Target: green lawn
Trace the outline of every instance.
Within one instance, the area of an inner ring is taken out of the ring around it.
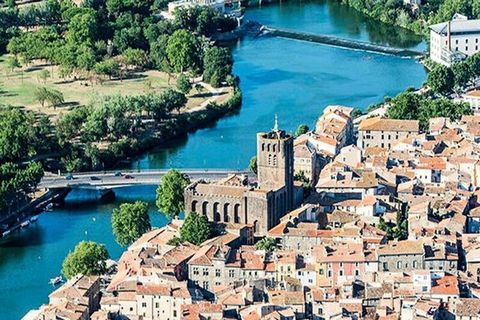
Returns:
[[[6,67],[5,56],[0,58],[0,102],[4,104],[8,104],[16,106],[21,106],[31,110],[50,114],[54,114],[60,112],[64,109],[74,106],[87,104],[94,97],[117,94],[128,95],[140,94],[148,92],[160,92],[169,87],[167,82],[168,76],[164,73],[152,70],[134,73],[127,79],[121,80],[105,80],[102,84],[98,83],[92,83],[87,80],[61,79],[58,74],[58,67],[44,64],[40,61],[36,61],[29,66],[14,70],[13,72]],[[45,87],[55,89],[60,91],[64,94],[65,102],[64,106],[55,110],[49,107],[42,108],[39,102],[35,101],[35,90],[40,87]],[[47,79],[45,83],[39,77],[40,72],[45,69],[50,72],[51,77]],[[172,77],[170,87],[175,85],[175,81]]]

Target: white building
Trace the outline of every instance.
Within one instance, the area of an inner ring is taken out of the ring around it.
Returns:
[[[177,8],[186,8],[198,6],[208,6],[213,8],[219,12],[222,13],[226,12],[225,11],[225,1],[223,0],[177,0],[179,1],[174,1],[169,3],[168,6],[168,13],[172,18],[174,15],[174,13]]]
[[[466,17],[458,14],[456,14],[451,21],[441,23],[430,26],[430,58],[436,62],[448,66],[480,51],[480,20],[470,20]]]
[[[462,95],[461,98],[455,100],[458,102],[465,102],[469,104],[472,111],[477,114],[480,113],[480,90],[475,89],[468,92]]]

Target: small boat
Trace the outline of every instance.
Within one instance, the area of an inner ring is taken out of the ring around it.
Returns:
[[[38,221],[38,215],[35,215],[31,217],[30,220],[31,223]]]
[[[54,203],[50,203],[45,207],[45,211],[52,211],[54,205],[52,204]]]
[[[3,232],[2,235],[4,237],[10,234],[11,232],[11,230],[7,230]]]
[[[59,284],[63,282],[63,280],[62,276],[58,276],[54,278],[51,278],[49,281],[50,284],[54,286]]]
[[[30,223],[30,221],[28,220],[24,221],[20,224],[20,227],[25,228],[23,227],[27,227]]]

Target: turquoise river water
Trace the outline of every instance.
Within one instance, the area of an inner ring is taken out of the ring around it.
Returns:
[[[415,60],[332,47],[294,40],[263,36],[255,38],[247,38],[232,45],[234,58],[234,73],[240,76],[244,101],[241,110],[236,114],[223,118],[215,124],[153,150],[135,159],[131,165],[135,168],[246,168],[248,160],[255,152],[255,132],[269,129],[273,126],[274,114],[278,114],[280,126],[291,132],[301,123],[312,125],[327,104],[341,104],[363,108],[382,100],[384,96],[392,96],[410,86],[419,87],[426,78],[425,69]],[[0,283],[3,293],[0,297],[0,320],[20,319],[28,310],[48,301],[48,295],[52,290],[49,279],[59,275],[63,258],[80,240],[93,240],[105,244],[113,258],[118,258],[123,249],[115,243],[111,233],[110,216],[112,210],[123,201],[145,200],[151,203],[151,217],[153,226],[160,226],[166,223],[166,219],[154,211],[155,186],[117,188],[115,203],[101,204],[96,201],[96,193],[82,191],[72,192],[68,197],[65,206],[41,215],[39,221],[35,225],[0,242]],[[289,2],[247,9],[246,19],[255,20],[267,25],[312,33],[326,34],[398,47],[423,49],[424,45],[419,38],[408,32],[382,25],[332,1],[316,1]]]

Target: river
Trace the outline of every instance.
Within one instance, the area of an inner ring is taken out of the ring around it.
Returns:
[[[410,86],[420,86],[427,76],[423,68],[416,60],[331,47],[300,41],[265,36],[256,38],[248,38],[233,45],[234,73],[240,76],[244,101],[241,110],[236,114],[223,118],[215,124],[190,134],[188,138],[173,141],[134,160],[131,166],[145,168],[246,168],[249,159],[255,152],[255,132],[262,130],[269,130],[273,126],[274,114],[278,114],[280,127],[292,132],[301,122],[313,126],[316,118],[327,104],[342,104],[363,108],[382,100],[384,96],[392,96]],[[154,205],[155,186],[117,188],[115,203],[101,204],[95,201],[96,194],[91,192],[73,192],[69,195],[65,206],[43,214],[35,225],[8,238],[0,243],[0,284],[4,293],[0,296],[0,320],[19,319],[30,309],[48,301],[48,294],[53,290],[47,281],[53,277],[59,275],[63,258],[81,239],[92,240],[106,244],[112,258],[118,258],[122,250],[115,242],[111,233],[110,216],[112,210],[123,201],[145,200],[151,204],[150,210],[153,226],[165,225],[166,219],[156,212]],[[408,32],[379,24],[350,9],[329,1],[293,2],[247,9],[246,18],[272,26],[314,33],[319,33],[406,48],[424,49],[424,45],[419,39]]]

